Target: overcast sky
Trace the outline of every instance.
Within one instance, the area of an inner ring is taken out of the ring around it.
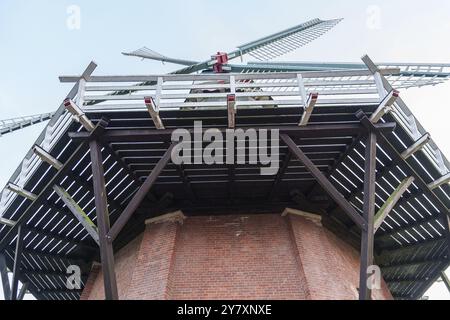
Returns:
[[[345,20],[329,33],[307,46],[278,60],[325,61],[358,61],[362,55],[367,53],[377,62],[437,62],[450,63],[450,0],[414,0],[380,1],[350,0],[346,1],[258,0],[245,1],[191,0],[138,1],[130,0],[119,3],[107,1],[0,0],[0,119],[54,111],[68,92],[69,86],[58,82],[58,74],[79,74],[92,59],[99,64],[96,74],[150,74],[170,71],[177,67],[123,56],[119,53],[146,46],[167,55],[188,59],[204,60],[218,50],[230,50],[241,44],[314,18],[344,18]],[[450,83],[435,87],[408,90],[401,93],[411,110],[429,132],[445,154],[450,158],[450,144],[448,132],[448,120],[450,116]],[[0,150],[3,150],[0,165],[0,186],[5,185],[16,168],[34,142],[44,125],[38,125],[0,138]],[[450,299],[448,292],[443,284],[439,283],[427,294],[432,298]],[[72,16],[74,8],[80,10],[80,29],[73,28]]]

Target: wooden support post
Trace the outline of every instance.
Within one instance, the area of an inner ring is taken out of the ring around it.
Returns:
[[[447,174],[435,181],[427,185],[430,190],[433,190],[445,184],[450,183],[450,173]]]
[[[281,134],[281,138],[288,147],[292,154],[296,156],[305,166],[308,170],[321,186],[351,219],[363,230],[367,228],[366,223],[360,214],[356,210],[343,196],[317,167],[313,163],[303,152],[297,145],[289,136],[285,134]]]
[[[7,267],[5,257],[3,253],[0,253],[0,274],[2,283],[4,299],[7,300],[11,300],[11,290]]]
[[[11,292],[11,300],[15,300],[17,299],[18,287],[22,258],[23,243],[24,231],[23,226],[19,226],[18,231],[18,236],[17,234],[15,253],[13,271],[12,285]]]
[[[108,234],[108,238],[110,242],[114,241],[120,232],[126,224],[132,215],[136,210],[149,191],[156,181],[162,171],[167,164],[170,160],[172,151],[176,144],[172,143],[161,159],[159,161],[145,181],[133,197],[129,203],[115,223],[111,229]]]
[[[317,102],[319,94],[317,93],[311,93],[308,98],[305,104],[304,110],[299,126],[307,126],[308,124],[314,108]]]
[[[389,111],[399,96],[399,92],[396,90],[392,90],[382,101],[379,106],[376,110],[371,116],[370,121],[373,123],[378,123],[383,116]]]
[[[228,128],[233,129],[235,128],[236,122],[235,124],[236,106],[236,95],[234,94],[231,94],[227,95],[227,100],[228,120]]]
[[[69,194],[66,190],[56,185],[52,187],[56,193],[76,218],[83,226],[89,234],[94,240],[100,246],[99,239],[98,230],[95,224]]]
[[[368,272],[369,268],[373,263],[374,237],[374,222],[375,204],[376,158],[376,134],[373,132],[369,132],[366,145],[365,160],[364,191],[364,198],[363,211],[364,219],[367,224],[367,230],[362,230],[361,239],[360,275],[359,296],[360,300],[371,300],[371,289],[368,283]]]
[[[444,269],[441,273],[441,277],[449,292],[450,294],[450,280],[448,276],[447,277],[446,272]]]
[[[401,155],[401,157],[405,160],[412,156],[415,153],[423,148],[431,139],[431,137],[429,133],[427,133],[424,135],[419,139],[411,146],[404,151]]]
[[[65,107],[73,116],[76,121],[81,123],[86,130],[90,132],[94,130],[95,126],[91,121],[84,113],[81,108],[72,101],[72,99],[68,98],[66,99],[65,99],[63,103]]]
[[[144,98],[145,104],[152,119],[156,128],[156,129],[160,130],[165,129],[165,128],[161,119],[159,115],[159,109],[152,97],[146,97]]]
[[[12,183],[10,183],[7,185],[7,189],[15,193],[32,201],[34,201],[37,197],[38,196],[34,194]]]
[[[107,238],[110,227],[109,215],[107,203],[107,195],[105,185],[105,178],[100,144],[95,140],[91,140],[89,143],[91,156],[93,180],[97,218],[102,268],[104,281],[105,296],[107,300],[118,300],[118,295],[115,271],[114,262],[114,256],[112,244]]]
[[[0,224],[1,224],[5,225],[9,227],[13,227],[16,223],[17,222],[4,218],[0,217]]]
[[[34,153],[35,154],[43,161],[49,164],[55,168],[55,169],[60,170],[63,166],[63,164],[38,145],[34,145],[32,149]]]
[[[26,293],[28,289],[28,282],[24,282],[26,283],[23,283],[21,288],[17,297],[17,300],[23,300]]]
[[[375,216],[374,227],[374,234],[376,232],[390,212],[396,205],[402,196],[413,182],[414,182],[415,178],[413,177],[409,177],[404,179],[379,210]]]

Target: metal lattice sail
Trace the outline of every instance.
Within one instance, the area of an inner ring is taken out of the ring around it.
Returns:
[[[315,19],[310,21],[263,38],[237,47],[242,54],[248,54],[260,61],[268,61],[283,55],[289,53],[306,45],[320,37],[344,19],[325,20]]]
[[[20,117],[10,119],[0,120],[0,136],[14,131],[19,130],[25,127],[31,126],[48,120],[52,117],[54,113],[45,113],[36,115]]]

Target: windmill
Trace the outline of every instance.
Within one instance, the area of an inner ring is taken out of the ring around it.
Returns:
[[[319,19],[314,19],[304,23],[248,43],[239,46],[232,52],[218,52],[205,61],[196,61],[171,57],[161,54],[146,47],[130,52],[122,52],[123,55],[176,64],[184,67],[171,73],[174,74],[187,74],[199,72],[208,73],[208,72],[219,73],[234,72],[232,73],[285,72],[316,71],[345,70],[366,70],[366,65],[361,63],[317,62],[276,62],[272,60],[298,49],[317,39],[329,31],[342,21],[342,19],[323,20]],[[384,76],[397,89],[427,86],[440,84],[450,78],[450,64],[412,63],[388,63],[377,63],[378,67],[385,70]],[[53,114],[48,113],[5,120],[0,120],[0,136],[50,119]],[[247,54],[258,61],[244,64],[242,59]],[[239,58],[241,59],[240,63],[230,63],[230,61]],[[130,93],[118,91],[113,93],[118,95]]]

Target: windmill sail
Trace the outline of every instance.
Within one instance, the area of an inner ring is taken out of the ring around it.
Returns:
[[[304,46],[318,38],[330,30],[344,19],[323,20],[315,19],[299,25],[249,43],[237,47],[242,54],[248,54],[260,61],[268,61],[293,51]]]
[[[46,114],[41,114],[29,116],[14,118],[10,119],[0,120],[0,137],[4,134],[19,130],[25,127],[31,126],[51,119],[54,113],[44,113]]]
[[[157,52],[146,47],[143,47],[139,49],[131,52],[122,52],[123,55],[129,56],[133,56],[145,59],[156,60],[156,61],[167,62],[183,65],[187,65],[188,66],[196,64],[198,62],[194,61],[181,59],[171,58],[161,54]]]
[[[238,49],[227,54],[228,58],[231,60],[242,56],[248,54],[261,61],[267,61],[283,55],[302,47],[315,40],[327,32],[344,19],[325,20],[314,19],[309,21],[282,31],[248,43],[237,47]],[[203,62],[199,62],[187,60],[168,57],[158,53],[146,47],[127,53],[122,53],[125,55],[160,61],[173,63],[188,66],[173,73],[177,74],[189,74],[209,67],[214,63],[213,59]]]
[[[436,63],[407,63],[385,62],[381,62],[376,64],[380,69],[393,70],[397,70],[395,73],[385,74],[386,77],[394,87],[398,89],[438,85],[450,79],[450,64]],[[245,65],[235,65],[231,66],[232,72],[294,72],[309,71],[352,70],[364,70],[367,68],[364,64],[356,63],[321,62],[251,62]]]

